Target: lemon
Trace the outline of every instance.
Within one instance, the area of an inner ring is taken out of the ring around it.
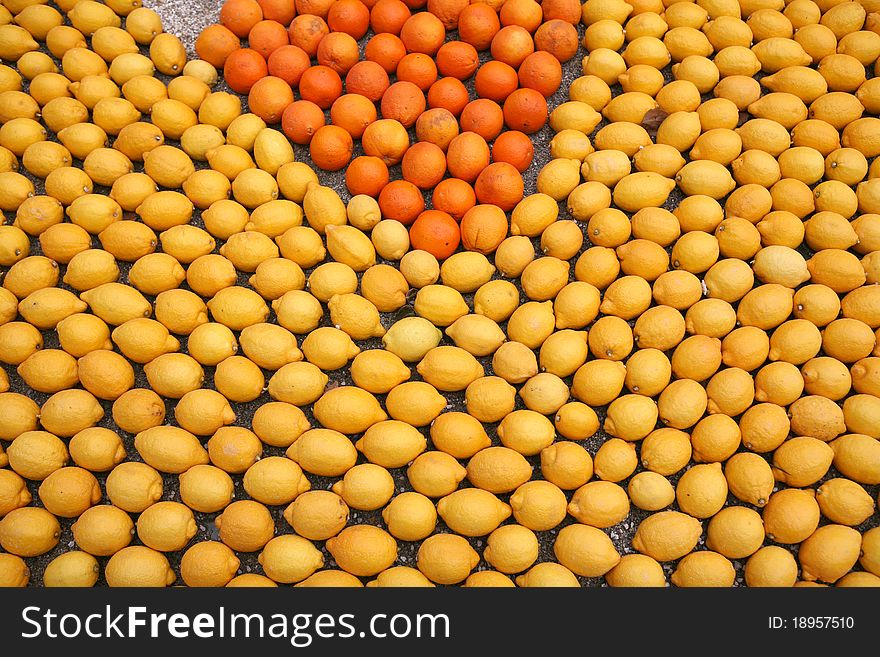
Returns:
[[[333,556],[340,568],[354,575],[363,577],[375,575],[391,566],[397,558],[397,544],[394,538],[382,529],[369,525],[354,525],[346,528],[336,536],[327,540],[326,545],[328,550]]]
[[[105,577],[109,586],[114,587],[162,587],[170,585],[176,580],[176,576],[170,566],[166,557],[161,553],[143,546],[131,546],[122,549],[111,557],[105,568]]]
[[[100,573],[100,567],[97,561],[93,556],[81,551],[72,551],[61,554],[46,566],[43,577],[44,587],[91,587],[95,585]]]
[[[680,512],[672,511],[663,511],[649,516],[639,524],[632,543],[633,547],[640,552],[662,562],[678,559],[692,551],[702,534],[702,525],[698,520]]]
[[[268,576],[276,582],[289,584],[300,581],[308,577],[324,565],[323,555],[307,540],[301,537],[292,535],[282,535],[274,538],[267,543],[258,557],[259,562]]]
[[[212,587],[225,586],[234,576],[238,569],[240,562],[233,552],[225,544],[214,541],[204,541],[195,544],[184,553],[180,566],[181,577],[188,587]]]
[[[544,562],[536,565],[526,572],[516,578],[517,585],[521,587],[579,587],[580,583],[574,573],[564,566],[553,562]]]
[[[71,527],[74,540],[82,550],[96,556],[111,556],[128,546],[134,533],[134,525],[128,514],[113,505],[97,505],[85,511]]]
[[[427,578],[436,583],[446,585],[455,584],[465,580],[473,568],[478,564],[480,559],[479,555],[463,537],[451,534],[436,534],[423,541],[419,548],[417,559],[418,568]]]
[[[392,499],[382,513],[383,519],[388,527],[388,531],[397,539],[408,541],[419,541],[432,534],[436,526],[437,514],[433,502],[425,496],[414,492],[404,492]]]

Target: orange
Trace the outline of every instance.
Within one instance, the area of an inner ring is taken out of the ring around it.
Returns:
[[[247,94],[253,85],[269,73],[264,58],[254,50],[247,48],[234,51],[226,58],[223,73],[227,83],[236,93]]]
[[[474,182],[485,167],[489,165],[490,153],[489,148],[484,138],[473,132],[463,132],[450,142],[447,152],[447,166],[451,175],[468,182]]]
[[[378,202],[383,218],[396,220],[405,225],[411,225],[424,209],[424,199],[420,190],[413,184],[404,180],[396,180],[387,184],[379,194]]]
[[[582,8],[579,0],[542,0],[541,6],[543,15],[543,20],[546,22],[557,19],[576,25],[580,22],[582,13]]]
[[[305,100],[300,100],[292,103],[283,111],[281,121],[282,129],[286,136],[295,143],[304,145],[310,142],[314,133],[325,124],[325,117],[323,111],[313,102]]]
[[[256,0],[227,0],[221,8],[219,17],[220,23],[231,31],[240,38],[246,37],[253,26],[263,19],[262,9]]]
[[[541,5],[534,0],[506,0],[499,13],[500,21],[503,26],[516,25],[520,26],[532,33],[540,26],[543,21],[543,17]]]
[[[473,207],[465,213],[460,225],[462,246],[467,250],[488,254],[494,252],[507,235],[508,229],[507,217],[502,209],[495,205],[482,204]]]
[[[404,0],[405,4],[412,10],[420,9],[426,6],[428,0]]]
[[[353,138],[360,139],[368,125],[377,119],[377,114],[375,106],[369,99],[358,94],[349,93],[341,96],[332,104],[330,111],[330,117],[331,123],[345,129]]]
[[[317,60],[319,64],[331,68],[340,75],[344,75],[359,61],[359,52],[356,40],[348,34],[343,32],[332,32],[324,37],[318,45]]]
[[[428,210],[421,213],[410,228],[410,240],[413,248],[429,252],[439,260],[447,258],[454,253],[460,242],[460,232],[458,224],[451,216],[444,212],[436,210]]]
[[[448,76],[463,80],[472,76],[479,65],[479,56],[476,50],[472,45],[459,41],[448,41],[441,46],[436,55],[436,61],[439,72],[444,76]]]
[[[302,73],[311,66],[310,58],[300,47],[292,45],[284,45],[272,52],[267,61],[269,74],[282,79],[294,88],[298,86]]]
[[[509,65],[514,68],[518,68],[529,55],[534,52],[534,43],[531,35],[528,30],[518,25],[509,25],[501,28],[492,40],[490,47],[491,54],[494,59]]]
[[[399,163],[410,145],[409,136],[405,128],[398,121],[390,119],[380,119],[370,124],[366,129],[362,137],[362,146],[365,154],[378,157],[389,167]]]
[[[535,152],[530,138],[522,132],[515,130],[509,130],[500,134],[495,140],[492,146],[492,161],[497,162],[506,162],[512,165],[522,174],[531,164]]]
[[[504,102],[503,111],[505,122],[508,128],[520,131],[527,134],[531,134],[537,131],[546,123],[548,112],[546,100],[540,92],[526,88],[521,88],[511,94]]]
[[[387,33],[382,33],[374,36],[368,41],[365,50],[365,56],[367,60],[373,61],[382,66],[386,73],[391,74],[395,72],[399,62],[407,53],[406,47],[399,37],[393,34]]]
[[[302,99],[311,101],[322,109],[328,109],[332,104],[342,93],[342,82],[339,74],[328,66],[318,65],[305,70],[300,78],[299,89]]]
[[[217,68],[222,68],[228,56],[233,52],[241,47],[240,38],[223,25],[215,24],[207,27],[202,31],[196,40],[195,45],[196,52],[201,59],[208,62]]]
[[[342,32],[351,36],[355,39],[359,39],[365,35],[369,28],[371,12],[361,0],[338,0],[331,5],[326,19],[331,32]]]
[[[248,35],[248,41],[249,47],[257,51],[266,59],[276,50],[281,47],[289,44],[289,37],[287,28],[275,21],[269,20],[262,20],[255,25],[250,31]]]
[[[294,3],[289,0],[257,0],[262,10],[263,18],[267,20],[273,20],[285,25],[289,25],[297,13]]]
[[[426,106],[425,94],[413,83],[405,81],[399,81],[390,85],[383,95],[380,106],[383,118],[397,120],[405,127],[410,127],[425,110]]]
[[[300,15],[293,19],[289,27],[289,39],[290,43],[301,48],[308,54],[310,58],[314,58],[317,52],[318,46],[323,37],[329,34],[329,29],[325,21],[320,17],[313,15]]]
[[[438,146],[445,152],[451,142],[459,133],[459,125],[454,115],[447,108],[433,108],[426,111],[416,120],[416,134],[419,141],[429,142]]]
[[[296,12],[301,15],[304,14],[311,14],[316,15],[324,19],[327,17],[330,8],[335,1],[336,0],[295,0]]]
[[[445,41],[446,30],[441,20],[429,12],[421,12],[410,17],[401,28],[400,37],[408,52],[418,52],[433,56]]]
[[[501,132],[504,126],[504,118],[502,108],[494,101],[486,98],[482,98],[469,102],[462,112],[459,121],[462,130],[476,133],[488,142],[496,138]]]
[[[512,66],[500,61],[488,61],[478,69],[475,79],[475,90],[478,96],[502,103],[518,86],[517,72]]]
[[[398,81],[405,81],[413,83],[423,92],[428,91],[432,84],[437,81],[437,66],[432,58],[422,53],[409,53],[400,61],[396,72]]]
[[[488,49],[492,40],[501,27],[499,18],[495,10],[487,4],[479,2],[470,5],[461,12],[458,23],[459,38],[463,41],[472,45],[479,51]]]
[[[432,189],[442,180],[446,172],[446,158],[444,152],[437,146],[429,142],[418,142],[410,147],[404,155],[401,163],[403,178],[423,190]]]
[[[314,134],[309,145],[310,156],[315,165],[324,170],[333,171],[340,170],[350,162],[353,148],[353,141],[351,135],[342,127],[335,125],[326,125],[319,128]]]
[[[370,11],[370,24],[375,34],[388,33],[399,36],[402,26],[410,18],[411,13],[408,7],[400,0],[379,0]]]
[[[469,5],[469,0],[428,0],[427,5],[428,11],[439,18],[446,30],[453,30],[457,28],[460,13]]]
[[[524,187],[522,178],[518,170],[511,164],[504,162],[496,162],[487,166],[479,175],[474,186],[476,197],[479,202],[496,205],[506,212],[512,210],[523,197]]]
[[[450,77],[445,77],[432,84],[427,95],[428,106],[432,108],[444,108],[450,112],[455,116],[459,116],[464,108],[469,103],[469,97],[467,89],[463,83],[456,78]]]
[[[357,63],[348,71],[344,82],[347,92],[362,95],[374,103],[379,101],[390,84],[388,73],[376,62],[364,60]]]
[[[542,24],[535,33],[534,37],[536,49],[548,52],[561,62],[566,62],[576,54],[578,47],[578,36],[577,29],[570,23],[560,19],[554,19]]]
[[[546,98],[556,92],[562,80],[562,68],[558,59],[548,52],[538,51],[527,56],[520,66],[518,73],[519,84],[521,87],[533,89],[539,92]]]
[[[353,159],[346,170],[346,185],[351,195],[365,194],[375,198],[388,183],[389,179],[388,168],[380,158],[372,156],[360,156]]]
[[[248,104],[250,112],[262,118],[268,124],[274,124],[279,122],[285,109],[295,101],[291,86],[280,78],[268,76],[257,81],[252,87],[248,96]]]
[[[432,196],[432,205],[435,209],[443,211],[451,215],[457,220],[461,220],[466,213],[476,204],[476,198],[473,188],[466,182],[457,178],[448,178],[441,181],[434,189]]]

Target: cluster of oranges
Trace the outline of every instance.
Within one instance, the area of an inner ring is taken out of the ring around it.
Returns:
[[[270,124],[279,123],[292,142],[308,146],[314,164],[332,172],[346,167],[346,183],[350,194],[377,197],[382,216],[410,226],[411,244],[440,258],[449,257],[462,241],[467,249],[491,253],[508,234],[507,217],[496,208],[509,212],[523,197],[522,173],[532,164],[533,148],[529,135],[544,127],[548,116],[547,98],[561,85],[563,63],[576,55],[581,8],[579,0],[516,0],[470,3],[466,0],[296,0],[227,0],[220,14],[220,24],[208,26],[195,42],[198,56],[221,69],[231,89],[248,97],[249,109]],[[424,192],[431,190],[433,210],[426,210]],[[388,168],[400,165],[400,179],[393,180]],[[372,30],[361,56],[358,40]],[[464,82],[472,77],[476,98],[472,98]],[[364,154],[353,158],[356,140],[360,140]],[[458,40],[447,40],[447,31],[458,30]],[[481,64],[480,53],[488,51],[492,58]],[[415,130],[416,143],[411,143],[410,128]]]

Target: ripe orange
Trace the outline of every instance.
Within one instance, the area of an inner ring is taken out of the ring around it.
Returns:
[[[405,4],[412,10],[417,10],[422,8],[426,6],[428,0],[404,0]]]
[[[220,23],[231,31],[240,38],[245,38],[253,26],[263,19],[262,9],[256,0],[227,0],[221,8],[219,16]]]
[[[459,226],[451,216],[444,212],[436,210],[428,210],[421,213],[410,228],[410,241],[413,248],[429,252],[439,260],[447,258],[455,252],[460,242],[461,237]]]
[[[432,196],[432,205],[434,209],[440,210],[449,214],[459,221],[476,204],[476,198],[473,188],[466,182],[457,178],[445,178],[435,187]]]
[[[410,18],[411,13],[408,7],[400,0],[379,0],[370,11],[370,24],[375,34],[388,33],[399,36],[402,26]]]
[[[389,33],[382,33],[374,36],[369,40],[365,48],[365,55],[366,59],[377,63],[389,74],[395,73],[397,67],[400,61],[407,53],[406,47],[399,37]]]
[[[519,68],[518,74],[519,86],[526,88],[534,89],[542,94],[545,98],[550,96],[557,91],[562,79],[562,68],[560,62],[550,53],[543,51],[538,51],[531,54],[524,60]]]
[[[463,83],[456,78],[450,77],[445,77],[435,82],[430,88],[427,95],[428,106],[432,108],[443,108],[448,110],[455,116],[459,116],[469,101],[469,97],[467,89]]]
[[[428,90],[437,79],[437,66],[432,58],[422,53],[410,53],[400,61],[396,72],[398,81],[404,81],[411,82],[424,92]]]
[[[325,117],[323,111],[313,102],[305,100],[299,100],[290,104],[283,112],[281,123],[283,132],[293,142],[299,144],[308,144],[316,131],[325,124]]]
[[[380,158],[372,156],[360,156],[353,159],[346,170],[346,185],[351,195],[364,194],[376,198],[389,181],[389,174],[387,166]]]
[[[310,155],[315,165],[322,169],[332,171],[340,170],[350,162],[353,148],[353,141],[351,135],[342,127],[335,125],[326,125],[319,128],[313,136],[309,146]]]
[[[306,14],[311,14],[316,15],[324,19],[326,19],[330,8],[335,1],[336,0],[295,0],[296,12],[301,15]]]
[[[446,30],[453,30],[457,28],[460,13],[469,5],[469,0],[428,0],[427,5],[428,11],[439,18]]]
[[[499,13],[500,21],[503,26],[516,25],[523,27],[533,34],[543,21],[543,17],[541,5],[534,0],[506,0]]]
[[[363,37],[369,29],[370,21],[370,9],[359,0],[338,0],[330,6],[327,18],[328,26],[332,32],[343,32],[357,39]]]
[[[322,39],[318,46],[317,55],[317,60],[320,65],[329,67],[340,75],[345,75],[359,60],[359,53],[357,41],[347,33],[341,32],[331,32]]]
[[[488,49],[492,40],[501,27],[499,17],[493,8],[482,2],[477,2],[466,7],[459,16],[458,28],[459,32],[459,38],[463,41],[472,45],[479,51]]]
[[[451,142],[459,133],[459,125],[455,117],[447,108],[433,108],[426,111],[416,120],[416,134],[419,141],[434,143],[445,152]]]
[[[489,165],[490,157],[489,148],[484,138],[473,132],[462,132],[451,141],[447,150],[447,166],[451,175],[468,182],[473,182],[485,167]]]
[[[503,111],[505,122],[508,128],[530,134],[540,130],[547,121],[548,111],[546,100],[540,92],[526,88],[521,88],[511,94],[504,102]]]
[[[475,79],[475,91],[480,98],[487,98],[500,103],[504,101],[518,86],[517,71],[511,66],[503,62],[493,60],[485,63],[478,69]]]
[[[291,23],[289,27],[289,37],[290,43],[301,48],[308,54],[310,58],[314,58],[317,52],[318,46],[323,37],[329,34],[329,29],[325,21],[320,17],[313,15],[298,15]]]
[[[581,4],[579,0],[542,0],[543,21],[548,22],[555,19],[559,19],[567,22],[573,25],[577,25],[581,21],[582,9]]]
[[[462,112],[459,121],[462,130],[476,133],[488,142],[496,138],[504,127],[504,118],[502,108],[494,101],[486,98],[482,98],[469,102]]]
[[[249,48],[245,49],[241,48],[229,54],[224,65],[224,77],[231,88],[238,93],[247,95],[253,85],[268,74],[267,66],[263,57],[256,51]]]
[[[479,66],[479,57],[475,48],[471,45],[462,41],[448,41],[441,46],[436,55],[436,61],[438,69],[442,75],[464,80],[472,76]]]
[[[462,246],[467,250],[487,254],[494,252],[507,235],[508,229],[508,221],[504,211],[496,205],[482,204],[473,207],[467,211],[461,220],[460,226]]]
[[[413,125],[418,117],[425,111],[426,101],[424,93],[412,82],[400,81],[392,84],[384,93],[381,102],[380,107],[383,118],[398,120],[405,128]]]
[[[524,28],[518,25],[509,25],[504,27],[496,34],[491,43],[490,50],[493,58],[498,61],[509,65],[516,70],[528,56],[534,52],[534,44],[531,34]]]
[[[257,0],[261,8],[264,19],[277,21],[283,25],[288,26],[295,16],[296,12],[295,4],[289,0]]]
[[[279,122],[285,109],[294,102],[294,96],[291,86],[282,79],[272,76],[268,76],[259,80],[251,87],[248,97],[248,104],[250,111],[260,117],[268,124],[274,124]]]
[[[345,129],[354,139],[360,139],[368,126],[377,119],[377,112],[374,104],[367,98],[358,94],[350,93],[340,96],[332,105],[330,111],[331,123]]]
[[[287,28],[275,21],[267,20],[262,20],[255,25],[248,34],[248,39],[249,47],[257,51],[266,59],[276,50],[281,47],[289,44],[289,38]]]
[[[364,132],[362,139],[362,145],[365,155],[379,157],[388,167],[399,163],[410,145],[409,136],[406,130],[398,121],[390,119],[380,119],[370,124]]]
[[[558,19],[554,19],[542,24],[535,33],[534,37],[536,49],[549,52],[561,62],[566,62],[576,54],[578,47],[578,35],[577,30],[571,23]]]
[[[410,17],[403,25],[400,33],[400,37],[408,52],[418,52],[434,56],[445,41],[446,31],[440,19],[428,12],[421,12]]]
[[[216,24],[209,26],[202,31],[196,40],[195,45],[196,52],[201,59],[208,62],[217,68],[222,68],[228,55],[241,47],[239,37],[222,25]]]
[[[396,180],[387,184],[379,194],[378,202],[383,217],[387,219],[394,219],[405,225],[411,225],[424,209],[424,199],[420,190],[413,184],[404,180]]]
[[[300,79],[304,71],[309,68],[311,64],[308,56],[299,46],[285,45],[272,52],[268,59],[268,70],[269,74],[282,79],[294,88],[298,87]]]
[[[432,189],[442,180],[446,172],[446,157],[441,148],[429,142],[419,142],[409,147],[402,160],[402,177],[423,190]]]
[[[512,165],[522,174],[531,164],[534,153],[534,148],[530,138],[522,132],[514,130],[507,130],[499,135],[493,143],[491,152],[493,162],[506,162]]]
[[[362,95],[374,103],[380,101],[384,93],[390,85],[389,77],[383,68],[375,62],[366,60],[356,63],[348,72],[345,79],[345,87],[348,92]]]
[[[511,164],[504,162],[496,162],[489,165],[481,172],[476,181],[474,187],[477,199],[480,203],[496,205],[506,212],[512,210],[523,197],[524,187],[522,178],[518,170]]]
[[[311,101],[322,109],[328,109],[332,104],[342,93],[342,82],[338,73],[327,66],[317,65],[305,70],[300,78],[299,89],[302,99]]]

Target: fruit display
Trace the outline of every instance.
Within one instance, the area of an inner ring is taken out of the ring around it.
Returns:
[[[542,0],[227,0],[189,50],[141,0],[0,0],[0,579],[0,586],[677,586],[880,586],[880,83],[880,3],[875,0]]]

